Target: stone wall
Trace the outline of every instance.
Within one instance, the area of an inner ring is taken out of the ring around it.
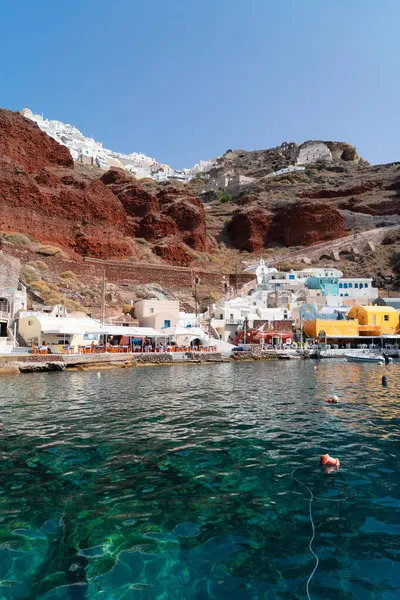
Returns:
[[[238,287],[255,280],[254,276],[247,273],[225,274],[219,271],[207,271],[185,267],[177,267],[166,265],[155,265],[143,263],[132,263],[120,261],[105,261],[93,259],[79,259],[73,260],[56,255],[45,258],[46,263],[54,274],[59,274],[66,271],[72,271],[80,278],[90,281],[96,278],[102,278],[104,269],[107,281],[118,285],[129,284],[157,284],[173,290],[189,290],[193,288],[195,275],[199,277],[202,285],[222,292],[226,291],[227,285],[234,287],[237,279]],[[18,258],[23,262],[40,258],[35,252],[25,247],[7,243],[7,254]]]

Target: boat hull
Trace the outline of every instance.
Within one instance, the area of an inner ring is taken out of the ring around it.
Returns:
[[[381,356],[365,356],[349,355],[345,355],[346,360],[350,362],[357,362],[378,363],[383,363],[385,362],[383,357]]]

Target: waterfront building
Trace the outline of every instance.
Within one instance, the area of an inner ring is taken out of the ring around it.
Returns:
[[[356,306],[351,308],[348,314],[350,319],[357,319],[359,323],[359,329],[360,335],[376,336],[385,335],[393,335],[399,332],[399,314],[395,308],[387,306],[378,306]]]
[[[20,312],[18,323],[18,331],[27,346],[41,346],[45,343],[52,353],[59,353],[63,347],[71,348],[74,352],[78,352],[78,347],[88,344],[94,343],[98,343],[100,326],[99,322],[89,317],[81,318],[72,317],[29,311]]]
[[[13,330],[15,318],[19,311],[27,308],[27,294],[26,287],[19,281],[21,265],[20,260],[7,254],[0,250],[0,354],[11,352],[15,343]]]
[[[349,298],[374,300],[378,298],[379,292],[378,288],[373,287],[372,282],[372,278],[341,278],[338,283],[338,292],[340,297],[345,298]]]
[[[140,326],[149,327],[156,329],[160,329],[172,327],[178,325],[180,321],[179,306],[179,301],[173,300],[146,299],[135,302],[135,315],[139,322]]]
[[[234,338],[246,321],[246,327],[250,329],[254,327],[254,323],[261,320],[268,323],[280,320],[290,320],[291,316],[289,308],[285,307],[279,307],[271,308],[261,299],[255,294],[243,298],[239,297],[225,302],[214,304],[211,325],[222,339],[226,341]]]
[[[326,340],[333,338],[349,339],[358,337],[359,333],[359,323],[357,319],[341,319],[337,317],[335,318],[321,318],[321,316],[311,321],[303,321],[303,329],[305,334],[315,340],[320,339]]]

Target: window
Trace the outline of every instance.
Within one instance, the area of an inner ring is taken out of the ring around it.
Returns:
[[[224,317],[222,313],[221,312],[220,316],[221,321]]]
[[[343,297],[343,293],[340,293],[340,296]]]
[[[355,283],[354,286],[356,288],[358,288],[358,283]]]
[[[171,325],[171,321],[169,320],[164,320],[164,326],[162,327],[167,328],[169,328]]]
[[[362,289],[363,288],[363,284],[361,282],[359,285],[359,289]]]
[[[154,314],[154,308],[150,308],[150,312],[149,310],[150,314]]]
[[[348,284],[346,283],[345,282],[343,287],[346,289],[348,288]]]
[[[340,289],[343,288],[343,284],[341,283],[339,283],[339,287]]]
[[[348,285],[349,288],[352,288],[353,286],[352,282],[351,284],[350,282]]]
[[[294,280],[295,279],[295,275],[289,275],[288,279],[290,280]]]
[[[32,326],[33,325],[33,321],[31,320],[28,321],[28,326]]]
[[[370,284],[366,283],[364,285],[365,288],[368,288],[368,285]]]
[[[384,317],[384,321],[389,321],[389,315],[386,315],[385,313]]]

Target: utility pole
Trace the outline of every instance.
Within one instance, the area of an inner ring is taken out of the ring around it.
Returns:
[[[236,260],[235,262],[235,292],[236,298],[238,295],[238,264]]]
[[[209,308],[208,306],[209,312],[209,325],[208,332],[209,342],[208,340],[209,352],[210,350],[211,342],[210,344],[211,336],[211,322],[212,318],[211,313],[211,296],[209,296]]]
[[[103,327],[105,320],[105,284],[105,269],[103,269],[102,291],[101,296],[101,324]]]
[[[303,348],[303,333],[302,324],[301,309],[300,312],[300,349],[302,352]]]
[[[200,282],[200,278],[196,276],[194,278],[194,289],[195,309],[195,321],[196,327],[198,324],[198,301],[197,290],[197,286]]]

